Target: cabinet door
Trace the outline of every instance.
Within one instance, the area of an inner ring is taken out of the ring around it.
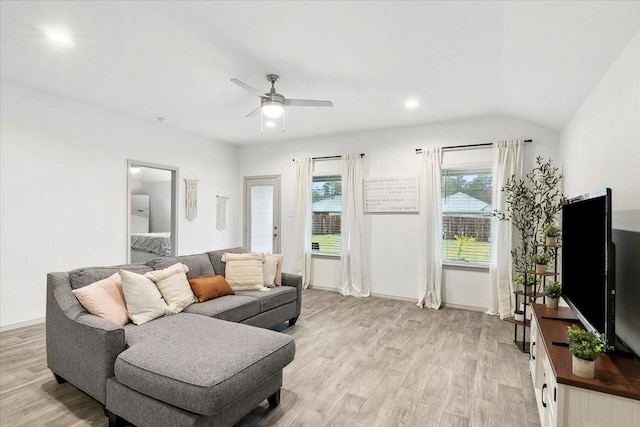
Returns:
[[[545,408],[545,418],[546,420],[545,425],[550,426],[557,426],[557,383],[553,371],[547,358],[545,356],[543,363],[543,368],[545,373],[544,384],[542,392],[542,397]]]

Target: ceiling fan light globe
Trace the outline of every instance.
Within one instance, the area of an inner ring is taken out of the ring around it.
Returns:
[[[284,109],[282,105],[275,103],[273,104],[267,104],[262,106],[262,111],[265,116],[272,119],[279,118],[283,113]]]

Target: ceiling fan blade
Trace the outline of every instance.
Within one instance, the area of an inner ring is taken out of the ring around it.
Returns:
[[[299,106],[332,107],[333,103],[330,101],[316,100],[294,99],[285,99],[285,105],[290,106]]]
[[[251,117],[256,115],[260,112],[262,107],[260,106],[254,110],[247,115],[246,117]]]
[[[262,98],[268,98],[268,96],[256,89],[237,79],[234,78],[230,81]]]

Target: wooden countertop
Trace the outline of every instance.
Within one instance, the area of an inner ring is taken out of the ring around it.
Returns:
[[[542,316],[575,319],[576,317],[571,309],[567,307],[560,307],[556,309],[551,309],[541,304],[532,304],[534,316],[538,325],[542,340],[550,359],[551,365],[558,382],[564,384],[629,398],[640,401],[640,360],[624,355],[610,354],[604,354],[595,361],[595,379],[585,379],[572,374],[572,359],[568,347],[553,345],[552,342],[567,343],[567,327],[572,322],[560,320],[543,318]]]

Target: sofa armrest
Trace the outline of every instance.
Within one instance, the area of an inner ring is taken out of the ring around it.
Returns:
[[[114,375],[114,366],[116,358],[125,348],[125,336],[123,328],[109,321],[89,313],[82,307],[71,290],[68,273],[49,273],[47,277],[46,337],[47,365],[53,372],[87,393],[103,404],[106,404],[106,380]]]
[[[282,272],[282,285],[285,286],[295,287],[297,289],[296,310],[296,319],[300,315],[301,311],[302,297],[302,276],[294,274]]]

